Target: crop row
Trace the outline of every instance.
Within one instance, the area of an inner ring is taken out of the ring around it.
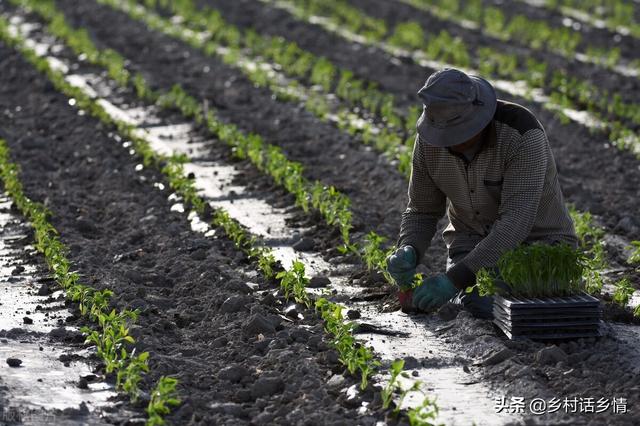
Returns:
[[[629,1],[623,0],[546,0],[541,3],[543,7],[557,11],[563,14],[591,24],[597,23],[600,27],[603,23],[605,27],[614,32],[619,32],[623,34],[628,34],[636,38],[640,38],[640,24],[635,17],[635,13],[638,7]]]
[[[129,84],[135,89],[138,96],[151,103],[156,103],[165,108],[174,108],[181,111],[183,115],[206,127],[211,134],[229,145],[237,157],[250,160],[258,169],[272,176],[276,183],[283,186],[295,196],[297,205],[306,212],[312,207],[319,210],[329,225],[333,225],[340,229],[345,244],[349,244],[349,231],[351,227],[351,215],[349,199],[332,187],[327,187],[318,181],[310,182],[303,176],[303,166],[288,159],[279,147],[265,143],[259,135],[245,134],[234,125],[222,122],[216,115],[213,107],[204,108],[200,101],[186,93],[179,85],[175,84],[169,92],[153,91],[140,74],[132,74],[125,67],[125,59],[116,52],[109,49],[100,50],[93,44],[86,31],[74,29],[67,24],[63,14],[59,13],[51,0],[11,0],[16,4],[27,6],[48,22],[48,29],[55,35],[66,42],[77,55],[85,55],[88,62],[105,68],[112,79],[125,88]],[[190,198],[197,199],[195,192]]]
[[[227,64],[237,67],[257,85],[269,88],[280,100],[303,101],[307,109],[322,120],[336,120],[339,127],[353,135],[359,134],[364,143],[370,144],[393,159],[401,173],[408,177],[415,132],[411,131],[409,135],[397,132],[398,124],[380,128],[350,112],[348,107],[343,107],[335,114],[328,115],[330,108],[328,98],[293,81],[284,82],[266,63],[258,62],[260,57],[267,57],[274,61],[276,66],[289,75],[312,84],[319,82],[312,77],[322,71],[327,71],[331,75],[340,75],[335,91],[338,98],[350,103],[359,102],[363,106],[375,105],[377,99],[388,99],[382,105],[393,106],[393,95],[372,88],[373,83],[353,78],[350,71],[338,68],[325,58],[316,56],[279,37],[264,37],[251,30],[244,32],[238,28],[225,22],[217,11],[209,9],[196,9],[191,0],[181,0],[168,3],[161,0],[144,0],[147,5],[155,7],[168,5],[172,12],[181,17],[179,25],[173,20],[165,19],[139,6],[132,0],[100,0],[110,5],[126,12],[136,19],[141,20],[152,28],[179,39],[211,55],[220,55]],[[558,106],[573,107],[571,99],[575,99],[601,121],[606,121],[600,111],[606,110],[609,115],[624,117],[635,124],[640,117],[640,105],[624,103],[617,93],[611,102],[607,102],[592,86],[574,78],[566,78],[564,73],[554,72],[553,81],[557,88],[552,98],[558,104],[553,110],[563,121],[567,119]],[[616,147],[629,150],[640,156],[640,143],[634,131],[615,120],[608,123],[609,138]],[[385,111],[399,111],[401,117],[406,120],[406,129],[413,129],[418,110],[412,106],[408,112],[396,107],[379,109],[378,115],[391,114]],[[322,86],[324,94],[329,95],[332,83],[328,79]],[[247,51],[253,56],[246,60]]]
[[[219,57],[227,64],[236,68],[255,84],[270,89],[279,100],[303,103],[306,109],[321,120],[335,122],[339,128],[353,135],[359,135],[364,143],[373,145],[378,151],[385,153],[405,176],[409,176],[415,124],[418,114],[418,108],[401,109],[392,94],[382,92],[375,88],[375,84],[354,77],[352,72],[335,66],[324,58],[318,57],[279,37],[264,37],[250,30],[245,32],[234,26],[225,22],[217,11],[195,9],[191,0],[182,0],[170,3],[172,12],[183,18],[179,20],[168,20],[131,0],[98,0],[128,14],[132,18],[143,22],[151,28],[184,42],[208,55]],[[154,0],[146,0],[147,5],[157,6],[158,2]],[[274,64],[262,62],[261,57],[269,58]],[[303,81],[286,79],[281,73]],[[316,89],[308,88],[304,84],[317,85]],[[332,99],[332,92],[341,102]],[[376,118],[380,125],[372,123]],[[274,71],[275,66],[283,72]]]
[[[290,270],[276,271],[279,267],[270,248],[259,245],[256,238],[247,232],[223,210],[215,209],[213,213],[212,225],[223,229],[228,237],[251,259],[255,261],[265,277],[278,280],[285,296],[309,307],[313,305],[325,322],[325,329],[332,337],[331,344],[338,351],[340,360],[351,374],[359,374],[361,378],[361,388],[367,387],[368,380],[380,364],[375,358],[371,350],[356,341],[353,335],[353,324],[344,321],[341,306],[322,297],[312,300],[305,288],[308,280],[305,276],[305,266],[298,261],[294,262]],[[97,102],[81,91],[65,82],[63,75],[51,69],[45,59],[37,57],[34,52],[24,49],[21,51],[31,60],[35,60],[39,69],[45,71],[58,89],[77,100],[75,104],[107,124],[115,127],[122,138],[132,141],[136,153],[141,156],[145,165],[156,167],[167,177],[170,185],[183,199],[185,204],[200,214],[204,213],[205,200],[198,196],[192,180],[186,177],[179,157],[160,155],[153,151],[147,141],[138,136],[135,128],[109,116]],[[407,412],[412,425],[429,425],[427,421],[438,411],[432,399],[425,398],[423,404]],[[149,407],[164,407],[176,403],[169,385],[173,383],[162,379],[153,395]]]
[[[529,57],[523,58],[488,47],[483,46],[475,50],[474,56],[470,55],[469,50],[462,39],[453,37],[445,31],[436,34],[426,34],[418,22],[410,21],[398,24],[390,35],[368,30],[362,25],[369,21],[357,16],[365,13],[342,2],[321,2],[317,0],[260,0],[266,3],[285,9],[298,19],[308,21],[312,16],[321,15],[323,19],[314,18],[313,22],[322,26],[329,31],[350,39],[379,47],[395,55],[411,55],[419,60],[423,58],[466,69],[474,65],[478,68],[477,73],[492,78],[506,78],[510,80],[527,82],[529,91],[537,87],[543,87],[550,95],[551,100],[562,100],[561,104],[546,101],[544,106],[565,122],[571,119],[563,113],[563,107],[579,110],[586,108],[599,123],[596,131],[602,131],[616,147],[630,150],[640,156],[640,139],[635,132],[625,124],[624,120],[636,116],[640,107],[634,102],[624,101],[620,98],[612,104],[596,103],[581,103],[590,94],[594,94],[596,98],[605,99],[610,95],[607,91],[599,89],[592,84],[569,76],[565,71],[548,69],[547,64]],[[377,24],[371,28],[384,28],[384,20],[374,20]]]
[[[52,215],[45,207],[28,199],[24,194],[19,178],[19,168],[10,161],[8,148],[3,140],[0,146],[0,171],[5,189],[34,228],[37,249],[44,254],[48,265],[69,299],[78,304],[81,313],[98,325],[94,329],[83,327],[82,332],[86,334],[87,343],[93,343],[96,347],[98,356],[104,360],[106,373],[116,373],[116,388],[129,394],[133,401],[137,400],[140,391],[138,386],[142,374],[149,371],[147,351],[136,355],[135,348],[129,351],[129,346],[135,344],[135,340],[129,333],[129,325],[137,319],[138,311],[109,309],[109,303],[112,292],[108,289],[100,291],[79,283],[79,274],[71,271],[71,265],[67,257],[68,250],[60,240],[57,232],[47,219]],[[85,95],[82,91],[66,82],[63,74],[52,69],[46,59],[36,55],[19,36],[11,33],[8,22],[0,16],[0,39],[8,45],[18,50],[36,69],[45,74],[57,89],[76,101],[77,107],[88,111],[93,115],[126,131],[126,124],[113,122],[103,108]],[[176,393],[177,379],[163,376],[152,391],[147,409],[148,417],[147,425],[157,425],[164,424],[163,416],[170,412],[170,407],[180,403]],[[143,156],[145,163],[149,163],[151,155]]]
[[[502,8],[491,6],[484,6],[482,0],[467,0],[462,2],[446,0],[400,0],[441,19],[463,25],[467,28],[471,27],[494,38],[504,41],[513,41],[519,43],[535,50],[544,50],[556,53],[570,60],[575,60],[578,46],[585,42],[580,33],[575,31],[570,27],[554,27],[543,20],[537,19],[521,14],[516,14],[512,16],[505,16]],[[614,68],[621,63],[621,54],[619,48],[607,48],[595,47],[587,45],[584,54],[587,61],[610,68]],[[634,70],[640,71],[640,61],[634,60],[631,64],[623,64]]]
[[[64,291],[66,298],[78,304],[80,313],[94,324],[92,327],[85,326],[80,329],[86,336],[86,342],[95,345],[97,354],[105,363],[105,373],[116,375],[116,389],[125,392],[134,403],[138,400],[140,392],[139,384],[143,374],[149,372],[149,352],[137,354],[135,348],[129,349],[135,344],[135,340],[129,333],[129,326],[136,322],[138,311],[109,309],[110,299],[113,294],[109,289],[99,290],[80,283],[79,273],[71,270],[71,263],[67,257],[68,249],[59,239],[58,233],[49,220],[51,213],[42,204],[34,202],[25,195],[19,178],[20,170],[16,164],[11,162],[9,149],[5,141],[0,138],[0,177],[5,191],[33,228],[36,249],[44,255],[46,262],[56,281]],[[168,412],[168,406],[180,404],[176,394],[177,379],[170,377],[162,376],[151,393],[151,398],[147,407],[148,425],[158,425],[163,424],[162,416]],[[10,44],[14,41],[7,36],[5,23],[0,19],[0,39]]]
[[[73,29],[68,25],[51,0],[11,0],[27,6],[42,16],[48,23],[49,30],[68,44],[76,54],[85,56],[87,61],[105,68],[113,79],[122,86],[132,85],[139,97],[146,101],[157,104],[165,108],[176,108],[187,118],[193,119],[199,124],[203,124],[213,136],[230,145],[237,157],[250,160],[259,170],[272,176],[275,182],[283,187],[295,196],[297,204],[307,213],[311,207],[318,209],[328,224],[336,227],[340,230],[343,244],[341,250],[359,255],[370,268],[384,269],[384,260],[391,249],[381,248],[387,239],[371,231],[365,237],[362,243],[350,241],[351,218],[350,199],[332,187],[328,187],[318,181],[310,182],[303,177],[303,166],[299,163],[288,160],[279,147],[265,143],[259,135],[253,134],[246,135],[233,124],[223,123],[215,114],[214,109],[210,107],[204,108],[200,101],[187,93],[178,85],[174,85],[171,91],[162,93],[151,89],[140,74],[131,75],[124,65],[125,59],[111,49],[98,50],[85,31]],[[165,20],[158,20],[157,24],[164,29]],[[158,15],[146,13],[152,18]],[[146,10],[137,8],[138,12]],[[112,0],[99,0],[106,2]]]

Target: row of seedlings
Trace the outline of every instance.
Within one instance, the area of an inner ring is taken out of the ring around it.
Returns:
[[[535,50],[550,51],[570,60],[575,60],[577,55],[585,58],[589,62],[612,69],[621,64],[621,53],[619,48],[603,48],[586,45],[584,52],[579,52],[577,48],[583,43],[588,43],[583,38],[580,32],[576,32],[572,27],[555,27],[541,19],[535,19],[523,14],[516,14],[506,17],[503,8],[492,6],[484,6],[482,0],[468,0],[464,3],[441,0],[399,0],[441,19],[476,30],[499,40],[516,42]],[[640,61],[635,60],[630,64],[623,64],[635,72],[640,71]]]
[[[597,0],[546,0],[542,2],[532,2],[529,0],[520,0],[535,6],[541,6],[558,12],[569,17],[585,22],[597,27],[604,27],[612,31],[625,35],[629,35],[635,38],[640,38],[640,24],[635,17],[635,13],[639,8],[631,2],[623,0],[609,0],[605,1]]]
[[[506,53],[484,46],[474,51],[474,56],[470,55],[469,50],[461,39],[453,37],[444,31],[437,35],[426,36],[421,26],[414,22],[399,24],[391,35],[378,29],[386,27],[384,21],[369,17],[365,19],[361,16],[364,12],[356,9],[342,2],[319,2],[315,0],[260,0],[271,5],[285,9],[298,19],[308,21],[310,17],[319,14],[323,19],[314,18],[312,23],[321,25],[327,30],[353,41],[377,46],[396,56],[412,56],[419,62],[423,59],[440,62],[439,66],[451,65],[464,69],[477,66],[478,70],[472,72],[495,78],[505,78],[511,81],[527,82],[527,91],[522,95],[542,104],[564,122],[572,121],[572,117],[564,113],[564,108],[579,110],[586,108],[591,116],[588,126],[591,131],[604,133],[612,144],[621,149],[630,150],[640,157],[640,138],[629,124],[624,121],[624,117],[609,117],[615,110],[607,106],[605,110],[600,110],[604,105],[589,103],[583,105],[575,97],[580,94],[566,89],[566,81],[572,81],[565,71],[549,69],[546,63],[538,61],[530,57],[519,59],[517,55]],[[636,110],[635,102],[622,101],[615,111]],[[605,90],[601,90],[584,81],[583,87],[588,87],[593,92],[604,98],[610,94]],[[550,97],[535,97],[533,93],[535,88],[546,88]],[[563,103],[556,103],[560,98]]]
[[[601,294],[604,282],[602,271],[610,268],[606,255],[605,243],[604,239],[605,233],[604,229],[594,223],[594,219],[589,212],[579,212],[571,205],[570,213],[574,223],[579,242],[579,247],[584,256],[585,267],[583,271],[583,278],[587,292],[593,295]],[[614,283],[614,293],[611,299],[623,309],[628,307],[631,297],[635,290],[627,277],[625,275]],[[633,240],[627,250],[631,251],[626,263],[631,267],[635,264],[640,262],[640,243]],[[640,304],[633,309],[633,316],[640,318]]]
[[[47,28],[55,35],[65,42],[76,54],[84,56],[86,61],[106,69],[113,80],[123,87],[132,86],[139,98],[168,109],[175,109],[181,112],[185,118],[194,119],[197,124],[203,125],[211,134],[232,147],[235,156],[241,159],[248,159],[261,171],[271,176],[275,182],[295,196],[296,204],[307,213],[313,207],[320,212],[328,225],[336,227],[340,232],[343,244],[340,248],[343,253],[350,252],[359,255],[370,269],[385,270],[384,260],[394,247],[384,248],[386,238],[371,231],[364,238],[362,244],[350,240],[351,218],[350,202],[349,198],[332,187],[327,187],[318,181],[310,182],[303,175],[303,168],[301,164],[288,160],[279,147],[265,143],[259,135],[253,134],[246,135],[233,124],[225,123],[217,117],[211,107],[206,108],[195,98],[184,91],[179,85],[175,85],[170,92],[153,91],[140,74],[132,74],[125,67],[125,60],[115,51],[108,49],[100,50],[93,43],[85,31],[75,29],[68,25],[62,14],[55,9],[54,3],[50,0],[25,0],[24,3],[37,13],[48,23]]]
[[[306,109],[323,121],[335,121],[338,127],[352,135],[360,135],[362,141],[389,156],[403,174],[409,176],[414,134],[404,129],[412,129],[419,112],[417,107],[413,106],[406,110],[400,108],[394,96],[376,89],[375,84],[354,77],[351,71],[337,67],[324,58],[320,58],[279,37],[264,37],[253,31],[243,31],[224,21],[218,12],[210,9],[196,9],[191,0],[181,0],[171,3],[171,9],[180,19],[166,19],[132,0],[98,0],[102,3],[126,13],[133,19],[143,22],[150,28],[182,41],[210,56],[219,56],[227,64],[237,68],[258,87],[265,87],[272,91],[279,101],[302,102]],[[268,63],[260,62],[260,57],[268,58],[285,74],[302,82],[285,78]],[[332,94],[348,105],[333,105],[337,102],[331,100]],[[157,0],[146,0],[149,6],[158,7]],[[305,84],[318,85],[319,89],[308,89]],[[358,108],[359,114],[354,112],[354,107]]]
[[[331,344],[338,352],[340,360],[351,374],[360,376],[362,389],[366,388],[369,380],[380,365],[369,348],[357,342],[353,335],[354,324],[345,321],[342,315],[342,307],[321,296],[313,300],[306,290],[307,281],[304,265],[298,261],[294,262],[290,270],[277,271],[278,266],[270,249],[257,243],[256,238],[250,235],[223,210],[215,210],[212,225],[222,228],[228,237],[253,260],[255,260],[263,274],[268,278],[274,278],[278,280],[285,296],[309,307],[313,305],[325,322],[325,328],[332,337]],[[110,116],[98,103],[80,90],[66,82],[62,74],[50,68],[45,58],[41,58],[22,45],[20,50],[31,60],[36,61],[38,68],[45,71],[58,89],[75,99],[79,108],[85,109],[105,123],[116,127],[124,139],[131,140],[136,152],[142,157],[144,166],[158,167],[167,177],[171,186],[196,213],[203,214],[206,203],[197,193],[192,180],[188,179],[183,170],[183,158],[174,156],[165,156],[155,153],[144,138],[136,136],[135,128]],[[413,425],[427,425],[437,414],[437,407],[434,400],[425,397],[422,404],[410,410],[406,413]],[[150,91],[141,76],[137,76],[135,86],[145,94]],[[408,392],[423,389],[418,381],[413,388],[401,391],[403,396]],[[398,385],[394,380],[393,389],[398,389]],[[0,20],[0,25],[7,25],[6,21]],[[399,405],[393,412],[399,414]],[[381,390],[390,392],[388,386]],[[158,102],[163,103],[162,98],[158,96]],[[164,383],[159,389],[167,388]],[[109,72],[117,72],[113,67]],[[14,37],[13,42],[19,43]],[[117,74],[122,75],[123,69]]]
[[[11,161],[9,149],[5,141],[0,139],[0,178],[6,192],[34,230],[35,248],[44,255],[47,264],[54,278],[65,293],[66,298],[77,304],[81,315],[94,324],[90,327],[85,325],[80,329],[86,336],[86,343],[95,345],[97,356],[104,361],[105,374],[115,374],[116,382],[116,390],[126,393],[133,403],[137,402],[141,391],[139,385],[143,374],[149,372],[149,352],[136,353],[135,348],[130,349],[137,342],[129,333],[129,327],[137,320],[138,310],[119,310],[110,307],[110,299],[114,292],[107,289],[100,290],[81,284],[79,273],[73,270],[72,265],[67,256],[69,250],[60,239],[56,230],[49,220],[52,214],[43,205],[28,198],[24,193],[18,165]],[[170,412],[170,407],[181,403],[176,393],[177,379],[163,375],[150,393],[150,400],[146,410],[148,416],[147,425],[160,425],[164,423],[163,417]],[[0,20],[0,40],[20,49],[41,70],[47,69],[32,52],[27,51],[7,33],[6,23]]]

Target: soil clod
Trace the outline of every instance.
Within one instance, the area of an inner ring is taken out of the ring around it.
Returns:
[[[11,367],[20,367],[22,363],[22,359],[10,357],[6,359],[7,364]]]

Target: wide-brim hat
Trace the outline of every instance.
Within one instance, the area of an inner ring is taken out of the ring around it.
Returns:
[[[424,105],[423,111],[417,122],[417,131],[421,138],[428,144],[440,147],[448,147],[466,142],[485,128],[493,118],[496,110],[497,102],[495,90],[489,82],[479,76],[469,75],[457,69],[447,68],[431,75],[418,93]]]

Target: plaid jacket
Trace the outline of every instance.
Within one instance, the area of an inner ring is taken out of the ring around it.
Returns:
[[[578,243],[574,227],[565,204],[558,180],[555,162],[544,129],[530,111],[520,105],[499,100],[496,112],[480,149],[471,161],[449,149],[431,146],[418,136],[413,149],[412,168],[408,191],[409,203],[402,217],[398,246],[411,245],[415,248],[420,262],[435,233],[438,220],[447,212],[449,224],[442,234],[451,255],[457,252],[469,252],[464,259],[446,272],[456,287],[461,289],[475,283],[475,273],[482,267],[493,266],[504,252],[524,242],[536,241]]]

